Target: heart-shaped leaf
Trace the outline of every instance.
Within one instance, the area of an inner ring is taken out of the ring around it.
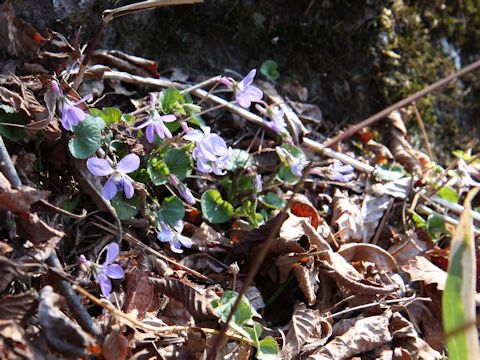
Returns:
[[[111,202],[111,204],[115,209],[120,220],[127,220],[135,217],[138,212],[140,205],[140,196],[135,196],[130,199],[126,199],[123,194],[123,192],[118,192]]]
[[[179,220],[182,220],[185,214],[185,210],[183,202],[179,198],[175,196],[171,196],[164,199],[160,209],[157,213],[159,219],[163,221],[169,225],[169,226],[174,227],[176,222]]]
[[[203,194],[201,198],[201,204],[202,212],[205,217],[209,222],[214,223],[222,223],[228,221],[232,217],[233,213],[233,206],[228,202],[222,199],[221,194],[215,189],[210,189]]]
[[[105,123],[103,119],[99,117],[88,116],[74,128],[73,127],[74,137],[68,142],[68,147],[71,153],[75,158],[82,159],[86,159],[92,156],[101,145],[101,130],[105,127]]]

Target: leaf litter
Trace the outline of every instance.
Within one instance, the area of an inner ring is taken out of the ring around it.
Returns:
[[[33,27],[15,16],[8,0],[0,8],[0,33],[9,39],[1,46],[18,61],[28,55],[29,67],[42,70],[32,75],[2,75],[0,90],[0,240],[0,346],[6,358],[173,358],[346,359],[350,358],[415,359],[439,359],[447,353],[442,326],[441,298],[449,277],[450,247],[459,218],[464,209],[460,204],[467,191],[479,181],[479,157],[466,148],[457,152],[459,166],[442,167],[408,142],[412,110],[406,105],[383,118],[388,127],[374,131],[366,126],[355,140],[346,139],[333,150],[313,140],[323,117],[318,106],[306,103],[308,92],[299,82],[278,86],[282,76],[274,61],[265,62],[260,71],[268,81],[257,81],[254,68],[242,80],[219,75],[207,81],[197,81],[182,69],[174,69],[170,79],[159,75],[156,62],[118,51],[94,50],[85,52],[54,31],[43,37]],[[108,14],[110,20],[131,10],[120,8]],[[469,269],[474,270],[473,251],[469,255]],[[472,304],[474,292],[469,294],[468,305]]]

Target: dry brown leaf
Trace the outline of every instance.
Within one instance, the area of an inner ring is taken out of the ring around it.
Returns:
[[[18,189],[13,188],[9,182],[1,172],[0,175],[0,211],[11,211],[15,213],[24,213],[29,211],[31,204],[32,204],[42,199],[47,199],[50,193],[49,191],[38,190],[27,186],[23,186]]]
[[[443,359],[443,355],[433,349],[423,340],[419,336],[412,323],[406,319],[398,312],[393,314],[390,325],[391,332],[396,345],[407,351],[411,358],[421,360],[438,360]]]
[[[179,262],[189,268],[200,272],[205,275],[213,273],[220,273],[229,269],[229,267],[211,255],[204,253],[199,253],[186,256]]]
[[[394,273],[398,272],[398,266],[396,260],[386,251],[378,246],[373,244],[354,243],[344,245],[337,251],[348,263],[366,261],[376,264],[375,265],[380,269],[386,272]]]
[[[0,352],[2,360],[34,359],[35,357],[29,342],[26,337],[25,330],[19,323],[14,320],[0,320]]]
[[[390,197],[387,195],[385,195],[378,197],[367,194],[364,198],[361,208],[361,214],[363,221],[362,242],[369,242],[370,238],[374,235],[378,225],[388,207],[389,207]]]
[[[344,193],[338,189],[336,189],[333,198],[333,211],[332,222],[338,229],[340,241],[338,242],[341,244],[347,243],[353,241],[361,241],[363,236],[362,231],[362,227],[363,223],[360,208]]]
[[[364,318],[357,320],[353,326],[343,334],[334,338],[334,339],[309,356],[306,360],[340,360],[347,359],[357,354],[373,350],[392,341],[392,336],[388,328],[390,319],[392,315],[390,311],[381,315]]]
[[[4,291],[10,284],[13,280],[22,275],[22,272],[18,269],[19,267],[17,263],[3,256],[0,256],[0,292]]]
[[[408,273],[412,281],[422,281],[428,284],[437,284],[437,289],[442,291],[444,290],[447,277],[447,272],[441,269],[422,256],[418,256],[414,259],[410,260],[407,265],[403,266],[402,270]]]
[[[65,236],[65,232],[57,230],[51,227],[41,220],[36,213],[24,213],[18,215],[17,219],[18,231],[19,235],[35,244],[40,244],[48,242],[51,245],[55,245]]]
[[[147,272],[132,271],[126,273],[124,282],[125,286],[126,297],[124,309],[126,313],[136,312],[137,320],[142,320],[148,311],[158,311],[160,306],[159,291],[151,283]]]
[[[31,308],[36,298],[32,293],[23,293],[25,294],[11,295],[5,295],[0,298],[0,320],[12,320],[21,321],[23,318]]]
[[[298,265],[293,267],[296,278],[300,289],[301,289],[305,296],[309,305],[313,305],[316,301],[316,293],[318,289],[319,277],[319,270],[313,266],[308,266]]]
[[[210,302],[203,290],[198,290],[180,280],[171,278],[163,278],[159,279],[150,277],[151,283],[162,293],[182,303],[189,312],[194,318],[197,323],[199,322],[218,319],[213,309],[210,304]]]
[[[102,352],[106,359],[113,360],[121,360],[126,359],[129,351],[128,343],[128,339],[124,336],[120,330],[120,325],[113,325],[110,332],[106,336],[102,348]]]
[[[330,324],[320,316],[320,311],[306,308],[305,304],[298,304],[295,309],[289,324],[289,328],[281,354],[281,358],[290,360],[299,356],[303,347],[304,351],[305,346],[312,347],[312,345],[316,347],[323,346],[332,333],[332,329]]]
[[[193,244],[193,246],[198,248],[200,251],[204,251],[208,248],[214,247],[216,246],[231,247],[231,240],[223,236],[204,221],[198,228],[197,227],[191,237]]]
[[[38,309],[40,326],[42,326],[42,331],[50,348],[55,351],[67,356],[74,357],[82,357],[87,355],[87,348],[90,343],[89,337],[78,325],[68,318],[65,314],[60,311],[60,307],[64,300],[60,295],[56,294],[51,286],[45,286],[40,292],[40,299]]]
[[[381,162],[385,160],[389,160],[394,158],[393,155],[388,148],[384,145],[377,142],[372,139],[370,139],[366,144],[367,148],[375,154],[376,158],[376,162]]]
[[[23,56],[33,52],[46,43],[46,39],[41,36],[32,26],[19,18],[16,18],[13,7],[9,1],[6,1],[0,5],[0,37],[3,41],[0,41],[0,48],[5,50],[12,56]]]

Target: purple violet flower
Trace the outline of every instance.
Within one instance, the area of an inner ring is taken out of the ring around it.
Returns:
[[[340,160],[334,160],[333,164],[332,164],[327,167],[318,167],[310,169],[309,173],[325,177],[332,181],[336,181],[344,183],[351,181],[355,178],[354,169],[351,165],[344,165]]]
[[[120,265],[113,263],[118,258],[119,254],[119,245],[116,243],[110,243],[107,248],[107,252],[105,260],[102,265],[97,264],[90,261],[86,260],[85,256],[81,255],[80,258],[80,263],[85,265],[91,268],[95,279],[98,283],[102,292],[103,296],[108,299],[110,295],[112,288],[112,284],[110,279],[123,279],[125,274],[124,271]]]
[[[176,115],[166,115],[160,116],[158,112],[155,107],[157,100],[157,95],[154,93],[149,93],[149,105],[150,103],[149,115],[146,121],[133,129],[138,130],[146,127],[146,134],[147,140],[151,143],[153,143],[155,139],[155,132],[160,138],[164,139],[165,137],[172,138],[172,135],[170,131],[163,122],[172,122],[176,120]]]
[[[268,127],[279,136],[289,136],[288,132],[286,128],[287,127],[286,123],[284,119],[284,114],[283,110],[280,109],[274,110],[273,109],[268,111],[269,117],[272,119],[267,124]]]
[[[474,187],[480,186],[480,182],[474,180],[471,175],[473,171],[474,172],[477,171],[473,165],[469,164],[463,159],[459,159],[458,162],[458,169],[459,169],[461,174],[460,174],[463,181],[467,186]]]
[[[178,220],[175,225],[173,229],[168,226],[164,221],[160,221],[160,227],[159,231],[157,235],[158,240],[162,242],[169,242],[171,250],[176,253],[183,253],[183,250],[180,248],[183,246],[187,248],[191,248],[193,243],[192,243],[191,239],[185,236],[181,235],[184,225],[182,220]]]
[[[287,150],[281,147],[277,146],[276,151],[281,160],[287,162],[291,169],[292,174],[296,176],[297,177],[302,177],[303,171],[306,164],[306,161],[303,156],[298,158],[289,153]]]
[[[236,82],[236,81],[230,78],[223,78],[219,81],[228,87],[233,91],[235,96],[235,100],[241,107],[248,108],[250,107],[252,102],[260,102],[263,96],[263,92],[255,86],[251,85],[256,74],[256,70],[252,69],[240,82]]]
[[[261,175],[257,174],[254,179],[253,183],[255,192],[258,193],[259,193],[263,190],[263,186],[261,178]]]
[[[193,158],[197,160],[197,166],[198,170],[204,173],[208,173],[212,172],[217,175],[223,175],[227,172],[225,170],[230,164],[230,150],[223,139],[216,134],[210,132],[210,128],[206,127],[203,129],[203,133],[197,130],[191,130],[188,134],[184,135],[185,139],[196,142],[196,146],[192,152]]]
[[[127,174],[137,170],[140,164],[140,158],[135,154],[130,154],[122,158],[114,168],[110,164],[107,160],[94,157],[87,159],[87,167],[94,176],[110,176],[102,188],[102,195],[106,200],[110,200],[115,196],[117,192],[123,190],[126,198],[129,199],[133,197],[134,191],[133,184],[133,179],[127,175]]]
[[[175,175],[171,174],[170,176],[169,174],[169,181],[179,192],[181,196],[188,204],[193,205],[196,203],[196,200],[188,187],[179,180]]]
[[[76,102],[70,101],[63,93],[59,86],[57,81],[53,80],[51,83],[51,87],[55,97],[58,103],[58,108],[62,115],[61,121],[63,126],[66,130],[71,131],[73,126],[77,126],[79,122],[83,121],[87,116],[84,111],[76,106],[91,97],[91,94],[85,97]]]

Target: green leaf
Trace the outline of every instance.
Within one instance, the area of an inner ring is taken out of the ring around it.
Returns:
[[[249,176],[245,175],[241,175],[238,179],[237,184],[236,183],[237,192],[245,192],[251,190],[253,190],[253,179]]]
[[[185,214],[185,210],[183,202],[176,196],[168,197],[164,199],[161,206],[159,211],[157,213],[159,219],[163,221],[169,225],[169,226],[174,227],[176,222],[179,220],[182,220]]]
[[[260,70],[261,74],[265,76],[268,80],[273,81],[279,78],[280,74],[278,70],[278,66],[276,62],[272,60],[267,60],[261,65]]]
[[[100,146],[102,140],[101,133],[102,129],[105,127],[105,123],[102,118],[98,117],[88,116],[74,128],[73,127],[74,137],[69,140],[68,147],[71,153],[75,158],[82,159],[86,159],[92,156]]]
[[[376,165],[375,167],[374,174],[375,178],[379,181],[394,181],[404,177],[405,173],[402,167],[398,165]]]
[[[158,155],[154,155],[148,160],[147,167],[147,171],[150,176],[150,178],[155,185],[162,185],[168,182],[168,176],[170,173],[170,171],[165,163],[162,159],[162,157]]]
[[[437,193],[440,197],[450,202],[455,204],[458,202],[459,196],[457,192],[452,188],[447,186],[443,186]]]
[[[225,291],[221,299],[216,302],[212,302],[213,307],[216,312],[225,323],[235,303],[239,293],[232,291]],[[235,313],[232,318],[232,323],[240,326],[246,323],[251,320],[256,313],[251,306],[248,300],[245,296],[242,296],[240,303]]]
[[[112,205],[115,209],[120,220],[127,220],[132,218],[136,216],[140,207],[140,198],[137,194],[130,199],[125,199],[123,192],[118,192],[111,202]]]
[[[2,123],[11,124],[25,125],[25,121],[21,113],[17,112],[13,107],[6,105],[0,105],[0,134],[12,141],[18,141],[26,136],[26,132],[24,128],[8,125],[1,125]]]
[[[186,151],[179,149],[170,149],[165,156],[164,161],[170,172],[176,175],[181,181],[185,179],[191,172],[193,165],[191,159],[189,155]]]
[[[259,197],[260,202],[266,206],[273,209],[280,209],[284,207],[285,203],[286,202],[277,195],[278,194],[271,192],[269,192],[265,195],[263,195]]]
[[[228,221],[232,217],[233,213],[233,206],[228,202],[222,199],[221,194],[215,189],[211,189],[202,194],[201,200],[201,204],[202,212],[206,219],[211,223],[222,223]]]
[[[106,125],[109,125],[117,123],[121,121],[122,121],[122,113],[118,108],[112,107],[106,107],[101,110],[93,108],[91,109],[90,110],[91,115],[100,117],[105,121]]]
[[[429,234],[432,239],[437,240],[444,234],[446,233],[445,222],[443,217],[437,214],[431,214],[427,219],[427,230]]]
[[[292,185],[296,184],[300,179],[292,173],[291,168],[288,164],[287,160],[281,158],[282,164],[275,177],[280,181],[288,185]],[[305,163],[306,161],[306,157],[303,151],[298,147],[290,145],[284,144],[281,147],[284,149],[292,156],[297,160],[301,161]]]
[[[185,116],[186,113],[182,105],[186,102],[178,89],[171,87],[161,92],[158,100],[163,113],[166,114],[170,114],[176,111]]]
[[[480,349],[478,339],[476,309],[476,263],[474,233],[471,205],[471,201],[479,189],[474,189],[468,194],[464,203],[464,211],[461,216],[450,246],[450,253],[448,273],[442,300],[442,318],[449,359],[463,359],[468,360],[479,359]]]
[[[230,157],[231,161],[227,170],[232,171],[234,171],[238,169],[244,169],[252,165],[253,165],[253,159],[251,155],[246,151],[241,149],[232,149]]]
[[[410,212],[412,219],[415,223],[418,228],[425,228],[427,225],[426,221],[420,215],[415,212]]]
[[[259,342],[259,346],[257,350],[256,357],[257,359],[266,360],[274,360],[278,359],[279,349],[278,345],[274,338],[270,336],[267,336]]]

